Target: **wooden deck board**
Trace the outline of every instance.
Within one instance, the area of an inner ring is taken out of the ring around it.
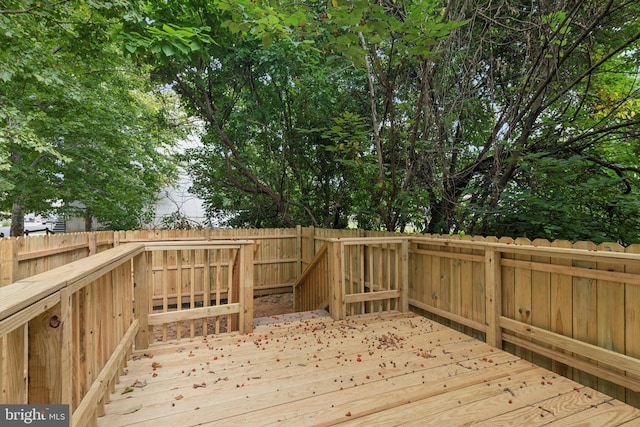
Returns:
[[[434,322],[418,316],[397,314],[393,315],[353,317],[343,322],[316,316],[257,326],[252,334],[216,336],[153,346],[130,364],[105,409],[105,416],[99,419],[99,426],[120,426],[265,425],[337,425],[360,426],[383,425],[545,425],[590,425],[599,426],[640,423],[640,411],[593,390]],[[131,386],[146,383],[144,387]]]

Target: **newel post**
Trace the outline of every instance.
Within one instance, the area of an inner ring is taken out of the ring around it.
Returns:
[[[403,239],[400,246],[401,250],[401,277],[400,290],[399,311],[404,312],[409,312],[409,243],[408,239]]]
[[[254,294],[253,289],[254,283],[254,246],[251,244],[243,244],[240,248],[240,255],[239,259],[240,263],[238,272],[239,278],[237,285],[239,287],[240,319],[239,332],[242,334],[253,332],[253,300]]]
[[[146,349],[149,345],[149,332],[148,317],[150,310],[150,296],[149,292],[150,282],[148,268],[148,262],[147,258],[149,253],[145,251],[133,258],[134,313],[135,317],[139,322],[139,327],[135,339],[135,346],[136,350]]]
[[[28,334],[28,326],[26,323],[23,327],[19,327],[4,336],[0,336],[0,369],[4,375],[0,380],[0,404],[14,404],[27,403],[27,379],[25,375],[25,369],[28,365],[28,347],[25,338]],[[18,242],[16,238],[0,238],[0,288],[18,280]]]
[[[486,324],[487,328],[486,335],[486,342],[493,347],[502,348],[502,343],[500,321],[502,307],[501,306],[501,253],[492,247],[485,248],[485,290]]]
[[[342,273],[342,244],[339,240],[329,242],[327,256],[328,254],[328,262],[329,292],[330,298],[329,309],[331,317],[336,320],[340,320],[345,318],[344,296]]]

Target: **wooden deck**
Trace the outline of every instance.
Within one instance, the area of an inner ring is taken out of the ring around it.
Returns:
[[[232,334],[153,346],[143,353],[135,354],[99,421],[99,426],[248,426],[269,425],[424,426],[499,425],[606,426],[640,426],[640,411],[600,393],[420,316],[390,314],[379,316],[364,316],[336,322],[327,317],[281,318],[279,323],[264,322],[248,335]]]

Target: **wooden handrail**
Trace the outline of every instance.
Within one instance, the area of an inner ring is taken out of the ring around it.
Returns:
[[[76,261],[46,272],[35,275],[0,288],[1,299],[0,314],[0,323],[20,310],[28,309],[44,298],[67,286],[73,286],[76,290],[97,277],[129,260],[144,250],[144,246],[140,244],[130,244],[119,246],[97,254],[91,257]],[[22,313],[27,322],[39,313],[35,311],[31,314]]]

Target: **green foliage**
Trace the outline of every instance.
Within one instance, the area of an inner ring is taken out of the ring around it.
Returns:
[[[588,0],[568,10],[563,2],[504,2],[413,0],[383,1],[345,0],[291,2],[239,0],[176,1],[145,3],[124,25],[121,39],[136,58],[152,65],[155,77],[175,88],[189,112],[203,120],[203,146],[185,153],[198,195],[204,197],[210,213],[234,225],[271,226],[302,224],[345,227],[352,218],[362,227],[401,230],[410,225],[421,231],[506,234],[553,238],[637,241],[638,195],[639,109],[637,1],[616,5]]]
[[[615,241],[624,244],[640,243],[640,236],[637,231],[640,227],[640,199],[625,178],[611,176],[606,169],[579,156],[559,159],[542,155],[529,158],[521,164],[522,174],[505,192],[497,212],[488,213],[490,226],[485,230],[489,234],[503,236],[526,236],[549,239],[587,240],[596,242]],[[638,181],[632,185],[637,187]]]
[[[16,202],[29,212],[45,212],[55,210],[54,205],[61,205],[64,213],[96,217],[105,225],[118,228],[139,227],[139,219],[155,199],[155,194],[174,172],[168,148],[179,133],[162,117],[170,117],[175,109],[169,97],[162,98],[149,86],[146,70],[126,60],[114,42],[120,19],[128,5],[126,1],[99,2],[85,1],[54,2],[49,4],[25,0],[6,2],[0,14],[0,41],[9,48],[0,50],[4,82],[0,89],[0,154],[3,171],[0,181],[0,209],[9,210]]]

